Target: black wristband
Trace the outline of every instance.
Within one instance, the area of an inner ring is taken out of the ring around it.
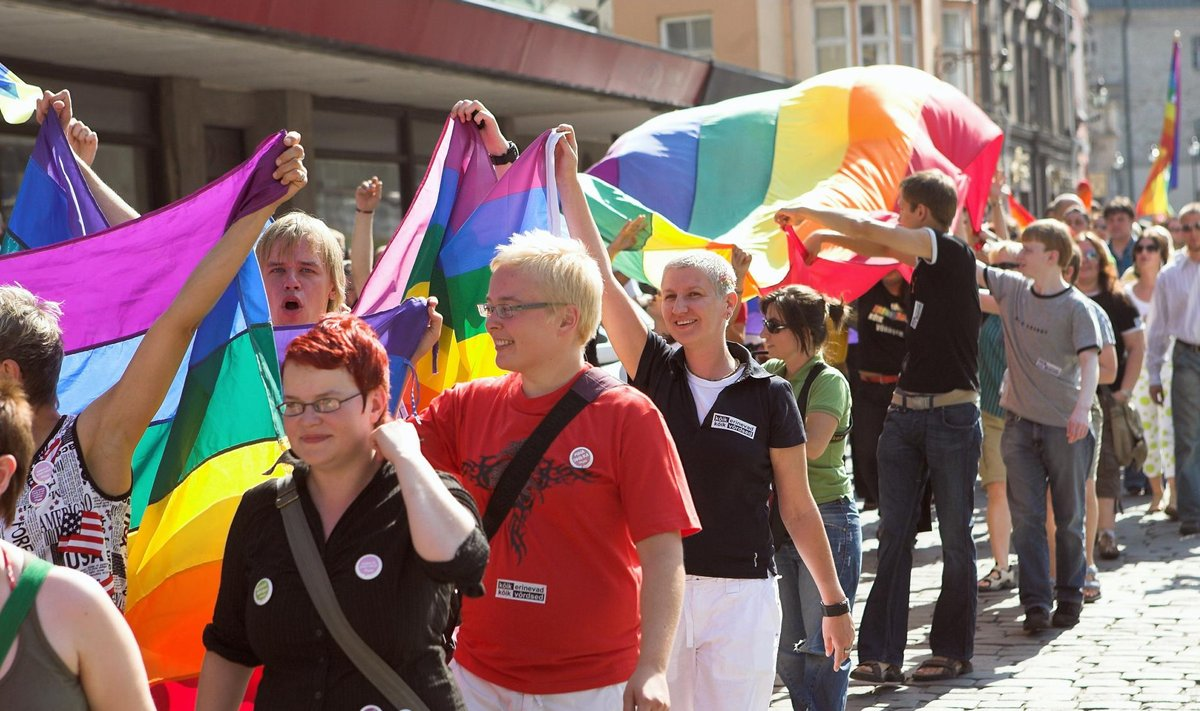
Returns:
[[[506,152],[500,155],[489,155],[492,164],[498,166],[512,163],[516,161],[519,156],[519,151],[515,143],[511,139],[508,143],[508,148]]]
[[[830,605],[821,604],[824,617],[838,617],[850,613],[850,606],[848,598],[838,603]]]

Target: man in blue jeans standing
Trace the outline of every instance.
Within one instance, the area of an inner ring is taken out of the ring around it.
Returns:
[[[1007,491],[1013,525],[1013,544],[1020,566],[1020,601],[1025,610],[1024,630],[1034,634],[1051,626],[1067,628],[1077,625],[1082,607],[1086,566],[1083,521],[1086,479],[1096,443],[1089,427],[1091,406],[1099,376],[1098,357],[1102,334],[1085,297],[1061,277],[1075,249],[1066,224],[1049,218],[1029,225],[1021,235],[1020,274],[991,268],[977,261],[977,282],[990,290],[999,308],[1004,332],[1007,365],[1000,403],[1007,413],[1001,449],[1008,476]],[[1049,488],[1056,528],[1056,583],[1052,591],[1046,527],[1046,493]],[[1052,620],[1049,612],[1053,601],[1058,601]]]
[[[1190,203],[1180,210],[1180,220],[1185,240],[1186,258],[1175,259],[1159,276],[1153,295],[1148,342],[1147,366],[1151,395],[1159,406],[1163,404],[1165,395],[1161,382],[1161,373],[1170,340],[1174,337],[1172,412],[1175,437],[1177,511],[1181,522],[1180,535],[1200,534],[1200,203]]]
[[[878,444],[879,476],[880,544],[877,574],[865,607],[860,633],[859,665],[849,674],[853,679],[875,683],[903,682],[901,667],[907,635],[912,555],[925,482],[933,488],[944,561],[942,587],[934,612],[930,641],[934,656],[918,665],[912,680],[920,682],[951,678],[971,671],[976,615],[975,547],[971,534],[974,486],[982,439],[978,395],[977,355],[980,314],[972,249],[948,232],[957,212],[958,198],[954,182],[941,171],[923,171],[906,177],[900,186],[898,225],[887,225],[859,212],[802,205],[778,211],[776,219],[781,225],[808,218],[838,233],[815,232],[804,241],[810,255],[816,255],[827,241],[864,255],[891,257],[914,266],[904,362]]]

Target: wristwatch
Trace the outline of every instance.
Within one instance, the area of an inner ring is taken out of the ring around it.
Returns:
[[[519,151],[515,143],[511,139],[508,143],[508,148],[505,153],[498,155],[489,155],[492,164],[498,166],[512,163],[519,157]]]
[[[847,597],[840,602],[831,605],[821,604],[824,617],[837,617],[850,613],[850,604]]]

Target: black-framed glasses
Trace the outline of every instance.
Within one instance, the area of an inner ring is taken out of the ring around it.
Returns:
[[[764,329],[773,334],[779,333],[788,328],[786,323],[770,318],[766,318],[763,322]]]
[[[1134,248],[1134,253],[1144,253],[1142,252],[1150,253],[1158,251],[1158,245],[1152,242],[1150,243],[1144,243],[1136,244]]]
[[[535,302],[537,303],[517,304],[508,303],[494,304],[487,304],[485,303],[477,304],[477,309],[480,316],[484,318],[494,315],[501,319],[507,320],[517,313],[522,311],[545,308],[562,305],[560,302]]]
[[[285,417],[297,417],[303,414],[310,405],[316,413],[327,414],[335,412],[345,403],[363,394],[359,392],[342,399],[331,397],[322,398],[312,402],[286,401],[277,406],[278,411]]]

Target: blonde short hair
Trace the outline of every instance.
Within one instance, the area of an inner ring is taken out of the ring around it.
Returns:
[[[325,269],[334,287],[334,297],[327,303],[326,313],[342,311],[345,305],[346,279],[343,263],[344,259],[344,250],[334,231],[318,218],[300,211],[293,211],[276,220],[265,232],[260,239],[255,250],[260,265],[265,264],[274,250],[278,248],[285,254],[295,249],[299,244],[307,242]]]
[[[730,262],[713,252],[705,250],[696,250],[670,260],[664,267],[664,274],[671,269],[691,268],[702,272],[712,284],[718,297],[723,297],[734,292],[736,284],[736,276]]]
[[[598,265],[587,253],[583,245],[574,239],[560,238],[544,230],[532,230],[527,232],[513,235],[509,243],[498,247],[490,266],[493,273],[503,267],[517,269],[539,285],[547,301],[572,305],[579,309],[577,336],[580,347],[595,336],[600,320],[603,282]]]

